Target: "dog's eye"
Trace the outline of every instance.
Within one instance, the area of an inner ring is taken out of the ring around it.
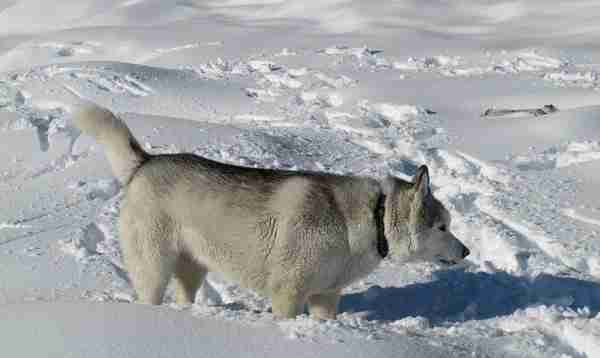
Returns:
[[[443,232],[447,231],[447,229],[446,225],[440,225],[438,229]]]

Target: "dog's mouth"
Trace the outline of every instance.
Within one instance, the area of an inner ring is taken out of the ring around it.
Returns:
[[[453,260],[447,260],[439,258],[438,261],[440,263],[446,266],[449,266],[458,264],[458,262]]]

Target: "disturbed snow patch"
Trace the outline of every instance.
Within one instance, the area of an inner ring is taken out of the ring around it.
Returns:
[[[600,159],[600,142],[589,141],[583,142],[573,142],[563,145],[549,148],[539,153],[533,152],[529,154],[515,156],[510,159],[516,167],[522,170],[545,170],[565,167]]]
[[[98,254],[98,245],[105,240],[105,236],[101,229],[94,223],[92,223],[83,228],[79,236],[68,240],[59,240],[59,248],[65,253],[75,257],[77,261],[85,262],[86,258]]]
[[[560,59],[543,55],[534,50],[524,50],[516,52],[508,52],[504,51],[496,54],[489,53],[483,59],[475,60],[468,60],[460,56],[442,55],[422,57],[422,58],[409,57],[406,61],[394,61],[392,65],[394,69],[411,72],[434,72],[446,77],[465,76],[479,76],[487,74],[517,74],[523,72],[537,72],[552,69],[559,69],[565,67],[568,63]]]
[[[558,72],[550,72],[545,74],[543,78],[546,80],[551,82],[558,86],[563,87],[577,87],[593,89],[597,89],[600,84],[599,76],[598,72],[592,70],[583,72],[577,71],[570,71],[565,70]]]
[[[382,50],[373,49],[365,46],[356,48],[340,45],[335,46],[320,50],[317,52],[332,56],[339,56],[338,64],[349,62],[360,68],[366,68],[370,70],[383,70],[392,68],[392,65],[385,57],[381,56]]]

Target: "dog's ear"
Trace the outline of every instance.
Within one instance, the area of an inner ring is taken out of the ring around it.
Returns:
[[[422,197],[426,197],[430,192],[430,182],[429,171],[426,165],[421,165],[418,169],[413,181],[415,185],[414,187],[416,192],[422,196]]]

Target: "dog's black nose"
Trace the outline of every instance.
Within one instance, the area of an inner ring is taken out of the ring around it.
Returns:
[[[462,258],[466,258],[470,253],[470,250],[465,246],[463,247]]]

